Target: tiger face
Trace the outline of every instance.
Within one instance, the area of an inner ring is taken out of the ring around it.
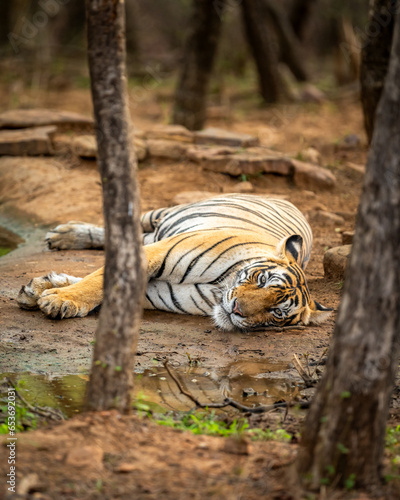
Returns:
[[[230,285],[225,285],[221,291],[221,302],[214,307],[213,318],[216,326],[226,331],[239,330],[244,331],[262,329],[268,327],[279,327],[322,322],[330,315],[332,310],[323,306],[311,299],[304,272],[298,264],[297,260],[301,247],[301,238],[297,236],[286,238],[278,247],[276,256],[250,263],[237,273]]]

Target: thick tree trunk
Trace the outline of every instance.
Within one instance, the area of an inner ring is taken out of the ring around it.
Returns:
[[[342,485],[352,475],[358,487],[368,487],[379,483],[387,414],[395,376],[398,366],[400,331],[400,94],[398,83],[400,79],[400,13],[396,19],[395,32],[389,70],[378,112],[359,210],[355,241],[348,270],[343,297],[340,307],[327,368],[305,423],[298,460],[298,470],[315,487],[328,480]]]
[[[364,122],[369,142],[371,141],[374,127],[376,110],[383,90],[384,83],[388,68],[393,35],[395,4],[399,3],[392,0],[374,0],[370,14],[369,25],[366,31],[369,35],[364,42],[364,45],[361,56],[361,71],[360,75],[361,85],[361,98],[364,114]]]
[[[242,4],[242,13],[246,36],[253,56],[256,64],[258,75],[260,92],[263,99],[266,103],[275,103],[286,97],[285,87],[278,70],[278,51],[274,39],[271,35],[272,28],[268,22],[268,16],[266,16],[264,0],[243,0]]]
[[[187,40],[182,69],[175,96],[175,102],[172,123],[183,125],[192,130],[202,129],[206,119],[206,94],[221,30],[221,21],[225,0],[193,0],[193,11],[190,23],[190,32]]]
[[[87,393],[87,408],[97,410],[115,408],[124,411],[129,409],[133,377],[134,356],[146,284],[144,277],[141,243],[139,195],[136,178],[136,163],[132,143],[131,125],[127,107],[125,68],[124,0],[86,0],[89,63],[98,148],[98,158],[103,188],[103,208],[104,212],[106,260],[104,282],[104,299],[96,335],[91,375]]]

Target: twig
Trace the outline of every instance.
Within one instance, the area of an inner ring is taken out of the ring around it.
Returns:
[[[317,362],[313,371],[312,376],[313,378],[316,374],[316,371],[321,362],[322,359],[326,354],[328,350],[326,347],[320,356]]]
[[[6,381],[10,387],[14,389],[16,395],[20,400],[31,412],[48,419],[57,420],[65,420],[61,412],[37,406],[34,406],[27,401],[25,399],[19,392],[18,390],[10,379],[6,377]]]
[[[252,331],[257,332],[267,332],[265,333],[274,332],[280,332],[292,330],[304,330],[307,328],[304,326],[299,325],[297,326],[293,326],[273,327],[268,327],[257,329],[252,329]]]
[[[308,401],[302,401],[294,403],[290,402],[285,402],[275,403],[272,405],[255,407],[248,407],[230,398],[225,398],[222,403],[211,403],[203,404],[195,397],[191,393],[184,389],[178,378],[174,374],[169,367],[168,360],[163,365],[172,379],[176,384],[181,393],[193,402],[198,408],[224,408],[228,406],[231,406],[241,411],[252,413],[264,413],[279,408],[286,408],[290,406],[298,406],[301,408],[308,408],[310,404]]]
[[[297,371],[305,383],[307,387],[311,387],[315,385],[316,381],[311,378],[304,369],[298,358],[296,354],[293,354],[293,358],[292,358],[294,366]]]

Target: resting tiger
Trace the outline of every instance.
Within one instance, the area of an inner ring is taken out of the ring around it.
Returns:
[[[332,311],[311,299],[304,272],[310,257],[312,238],[311,228],[299,210],[288,201],[250,195],[232,194],[185,205],[155,210],[144,214],[141,219],[148,280],[145,308],[185,314],[211,316],[216,326],[226,331],[239,330],[244,331],[301,324],[322,323]],[[20,290],[18,301],[20,307],[28,309],[39,308],[48,316],[65,318],[86,315],[101,303],[103,290],[103,268],[81,279],[63,274],[50,273],[46,276],[34,279]],[[104,242],[104,231],[96,226],[79,223],[58,226],[46,236],[50,248],[79,248],[100,247]]]

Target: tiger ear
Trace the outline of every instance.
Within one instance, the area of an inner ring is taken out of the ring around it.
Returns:
[[[311,300],[308,305],[305,311],[303,312],[301,320],[305,325],[312,324],[318,324],[322,323],[326,320],[331,316],[333,310],[332,308],[328,308],[324,306],[313,300]]]
[[[292,235],[285,238],[278,243],[277,250],[278,255],[285,257],[292,263],[294,262],[299,263],[300,259],[301,252],[303,247],[303,240],[302,236],[298,235]]]

